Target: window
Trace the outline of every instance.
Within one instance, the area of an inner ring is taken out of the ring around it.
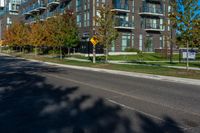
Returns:
[[[116,42],[112,41],[111,52],[115,52],[115,43]]]
[[[125,51],[126,48],[130,48],[130,33],[123,33],[122,36],[121,49],[121,51]]]
[[[132,2],[132,13],[134,13],[134,8],[135,10],[134,5],[134,0]]]
[[[145,44],[145,48],[147,52],[153,52],[153,37],[149,35],[146,36]]]
[[[135,38],[134,34],[132,34],[132,49],[134,46],[134,42]]]
[[[77,12],[81,10],[81,0],[76,0],[76,10]]]
[[[91,12],[88,11],[84,12],[84,27],[90,26],[90,13]]]
[[[163,47],[163,36],[161,34],[160,39],[160,49],[164,48]]]
[[[77,26],[81,27],[81,15],[79,13],[77,16]]]
[[[143,36],[144,35],[140,34],[139,39],[139,50],[141,50],[142,52],[143,48]]]

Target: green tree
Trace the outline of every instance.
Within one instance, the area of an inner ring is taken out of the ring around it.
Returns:
[[[170,3],[173,9],[169,16],[172,26],[172,28],[176,29],[176,31],[182,36],[178,39],[182,39],[177,42],[185,42],[184,45],[185,46],[187,47],[187,52],[189,47],[190,46],[195,46],[193,42],[193,40],[195,40],[199,37],[194,35],[195,27],[197,25],[197,21],[195,20],[198,20],[200,16],[200,7],[198,4],[198,0],[171,0]],[[188,53],[187,55],[187,69],[188,71],[189,64],[188,57]],[[180,45],[179,43],[178,45]]]
[[[118,33],[116,29],[114,28],[115,24],[115,19],[113,19],[115,14],[111,9],[112,9],[111,6],[107,5],[103,5],[99,7],[98,8],[98,15],[94,17],[96,24],[96,35],[100,43],[100,44],[104,46],[105,62],[109,61],[108,60],[108,53],[113,41],[115,41],[117,39],[118,35]]]
[[[64,24],[64,46],[68,48],[68,55],[70,55],[70,49],[73,47],[77,46],[78,43],[80,39],[79,38],[78,32],[78,28],[76,24],[76,19],[74,14],[73,11],[69,10],[66,10],[64,14],[62,15]]]

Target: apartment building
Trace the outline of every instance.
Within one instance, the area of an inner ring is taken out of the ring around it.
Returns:
[[[12,24],[14,20],[19,19],[19,9],[21,1],[22,0],[0,0],[0,40],[4,39],[3,38],[3,34],[6,28],[7,28]]]
[[[85,52],[92,51],[91,45],[88,43],[90,38],[96,33],[95,29],[96,25],[93,19],[98,13],[98,7],[102,4],[109,4],[112,6],[112,10],[115,14],[114,20],[116,21],[116,25],[114,27],[119,32],[119,36],[117,40],[111,44],[110,52],[124,52],[128,48],[133,48],[138,49],[143,51],[152,52],[156,49],[163,49],[165,44],[170,45],[166,43],[166,35],[171,32],[170,26],[164,26],[164,22],[170,24],[170,21],[168,19],[168,14],[171,10],[168,0],[26,0],[21,3],[19,15],[21,20],[24,20],[25,23],[34,23],[36,20],[45,21],[49,18],[64,12],[66,10],[74,11],[73,12],[76,16],[76,21],[80,31],[81,42],[77,48],[79,52]],[[99,45],[97,48],[101,49]],[[172,34],[175,34],[174,30]]]

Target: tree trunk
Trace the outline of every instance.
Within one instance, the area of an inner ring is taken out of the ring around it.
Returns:
[[[189,60],[188,56],[190,55],[188,55],[189,49],[188,51],[189,47],[188,40],[187,41],[187,60],[186,61],[187,63],[186,68],[188,72],[189,68]]]
[[[22,47],[20,45],[20,53],[22,53]]]
[[[22,53],[25,53],[25,47],[23,45],[22,49]]]
[[[37,56],[37,46],[35,46],[35,56]]]
[[[53,47],[53,53],[52,53],[54,57],[55,55],[55,47]]]
[[[68,56],[70,56],[70,47],[68,47]]]
[[[105,63],[108,63],[108,46],[106,44],[105,53]]]
[[[60,58],[62,61],[62,47],[60,45]]]

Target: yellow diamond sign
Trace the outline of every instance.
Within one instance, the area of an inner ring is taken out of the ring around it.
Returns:
[[[99,42],[97,37],[95,36],[93,36],[90,40],[90,42],[94,45],[98,44]]]

